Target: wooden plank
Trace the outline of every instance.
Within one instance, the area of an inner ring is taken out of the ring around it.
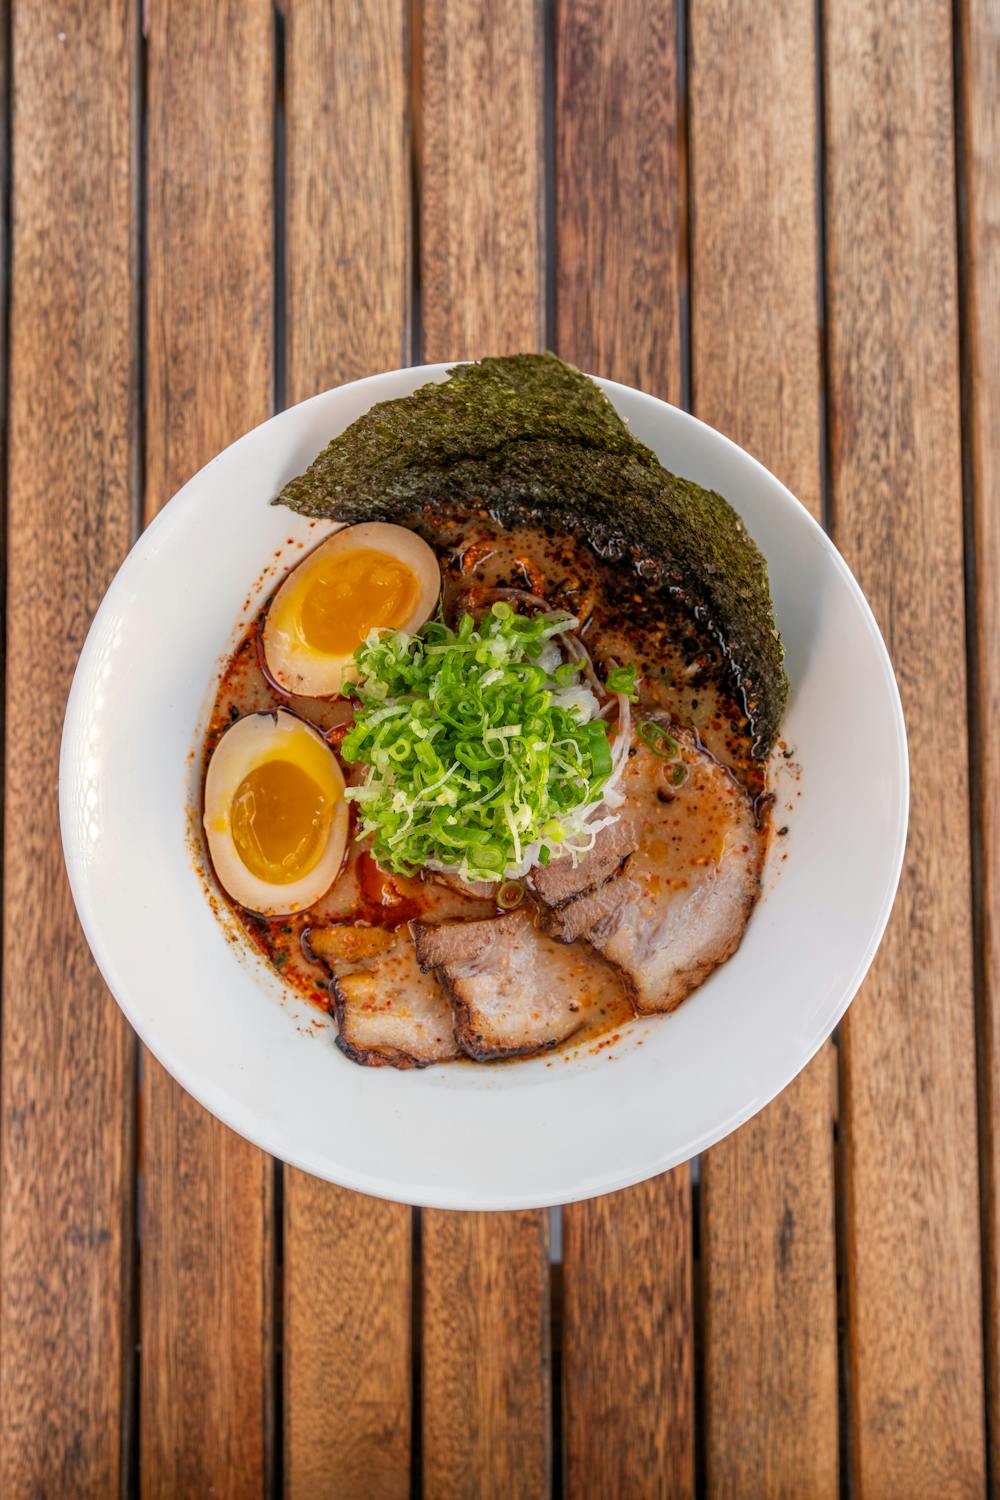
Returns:
[[[542,36],[540,7],[531,0],[424,0],[420,61],[421,98],[414,104],[420,111],[421,260],[425,359],[435,361],[535,349],[544,338]]]
[[[959,428],[951,8],[944,0],[913,5],[891,0],[874,9],[865,0],[831,0],[826,12],[827,188],[831,478],[835,535],[881,621],[900,683],[908,726],[912,790],[908,855],[895,915],[869,980],[845,1024],[843,1085],[853,1494],[860,1500],[902,1493],[914,1499],[980,1495],[984,1487],[983,1392],[975,1057],[970,924],[961,470]]]
[[[404,0],[376,0],[362,8],[343,0],[292,0],[286,18],[287,369],[290,403],[338,383],[406,362],[408,350],[409,230],[408,25]],[[410,1476],[411,1211],[404,1206],[370,1200],[287,1167],[284,1180],[284,1492],[288,1500],[344,1500],[362,1494],[374,1500],[408,1496]]]
[[[996,418],[1000,397],[1000,182],[996,168],[1000,157],[1000,7],[988,0],[966,0],[961,9],[965,189],[967,200],[965,275],[967,391],[977,589],[974,648],[976,698],[973,803],[977,813],[982,892],[982,1095],[985,1157],[986,1219],[986,1291],[990,1458],[994,1487],[1000,1482],[1000,757],[994,729],[1000,720],[1000,438]]]
[[[185,479],[232,439],[267,416],[272,399],[272,12],[269,2],[157,0],[150,8],[147,55],[148,119],[146,515],[150,516]],[[271,1161],[206,1113],[147,1056],[144,1095],[141,1426],[141,1487],[146,1500],[182,1494],[243,1497],[263,1493],[267,1480],[270,1347]]]
[[[428,1500],[504,1500],[508,1497],[548,1497],[550,1489],[548,1318],[548,1244],[546,1215],[531,1211],[500,1214],[427,1212],[424,1217],[423,1272],[423,1311],[424,1493]]]
[[[692,1313],[692,1254],[689,1174],[684,1169],[564,1211],[564,1281],[563,1444],[566,1496],[627,1495],[686,1498],[694,1494],[694,1367]]]
[[[6,780],[0,1325],[0,1492],[7,1496],[118,1494],[122,1478],[123,1417],[127,1413],[132,1241],[132,1129],[135,1044],[131,1032],[100,979],[76,922],[60,851],[56,792],[59,745],[66,694],[88,623],[128,546],[137,461],[135,406],[137,276],[134,220],[137,52],[134,4],[111,0],[104,7],[62,6],[57,19],[23,4],[13,14],[13,220],[16,227],[11,282],[7,580]]]
[[[556,15],[556,345],[559,353],[593,372],[632,383],[675,402],[680,398],[681,348],[682,193],[678,141],[676,14],[673,0],[559,0]],[[564,1209],[564,1291],[563,1436],[565,1491],[570,1500],[597,1494],[692,1495],[694,1483],[694,1383],[690,1177],[686,1167],[636,1188]]]
[[[410,253],[409,5],[403,0],[374,0],[362,7],[345,0],[287,0],[285,59],[286,151],[287,380],[289,405],[341,382],[405,364],[409,361]]]
[[[421,255],[424,357],[431,361],[537,349],[544,339],[542,95],[540,9],[532,0],[425,0],[420,45],[420,85],[415,106],[420,131]],[[547,1219],[539,1213],[457,1215],[429,1212],[423,1216],[423,1474],[426,1499],[548,1496],[550,1480]]]
[[[817,311],[816,98],[816,38],[813,12],[789,0],[765,9],[747,0],[704,0],[692,10],[689,41],[691,244],[691,352],[693,409],[768,465],[817,518],[821,519],[820,450],[821,363]]]
[[[702,1248],[704,1328],[704,1410],[707,1493],[713,1497],[838,1496],[838,1389],[832,1107],[836,1091],[836,1049],[829,1044],[768,1109],[702,1158]]]
[[[695,413],[732,437],[777,472],[818,518],[820,514],[820,349],[817,322],[816,45],[813,11],[787,0],[765,11],[750,0],[709,0],[691,9],[689,63],[691,119],[692,405]],[[836,1096],[836,1053],[830,1045],[768,1109],[701,1159],[705,1458],[708,1495],[753,1498],[797,1494],[832,1498],[839,1494],[836,1271],[832,1114]]]
[[[560,353],[592,372],[637,386],[678,404],[681,394],[681,284],[684,228],[679,145],[675,0],[556,0],[556,334]]]
[[[289,1500],[352,1497],[407,1497],[410,1483],[410,1426],[411,1210],[342,1190],[287,1168],[285,1176],[284,1493]]]

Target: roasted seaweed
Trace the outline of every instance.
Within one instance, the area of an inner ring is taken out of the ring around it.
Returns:
[[[775,624],[764,558],[727,500],[669,472],[630,432],[596,384],[552,355],[523,355],[457,367],[445,383],[425,386],[407,398],[379,404],[328,445],[304,474],[286,485],[276,500],[304,513],[348,522],[387,520],[420,528],[427,520],[483,507],[504,527],[527,524],[559,527],[583,538],[598,556],[620,565],[623,589],[638,576],[647,590],[665,590],[685,604],[698,624],[721,648],[729,664],[733,687],[749,719],[756,755],[765,756],[776,737],[787,695],[782,646]]]
[[[653,467],[658,463],[653,453],[635,440],[609,401],[594,383],[551,354],[485,359],[479,363],[457,366],[444,382],[425,385],[406,398],[379,403],[326,446],[304,474],[287,483],[277,500],[304,514],[348,520],[373,519],[377,509],[405,503],[424,472],[445,468],[460,460],[486,457],[512,442],[539,439],[557,440],[603,451],[626,453]]]

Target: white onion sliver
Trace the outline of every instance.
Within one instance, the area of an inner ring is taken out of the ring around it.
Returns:
[[[562,664],[563,658],[561,651],[555,640],[549,639],[545,643],[536,660],[536,664],[548,675],[553,675],[558,666]]]
[[[598,703],[591,688],[579,683],[568,687],[552,689],[552,704],[569,712],[576,709],[581,723],[588,723],[598,716]]]

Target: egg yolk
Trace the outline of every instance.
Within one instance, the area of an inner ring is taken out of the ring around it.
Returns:
[[[350,655],[372,628],[400,627],[413,612],[419,600],[419,586],[414,572],[397,558],[374,550],[359,548],[330,556],[306,578],[299,606],[299,628],[304,643],[314,650],[335,656]]]
[[[321,786],[304,769],[290,761],[277,759],[258,765],[243,778],[234,796],[230,814],[232,838],[244,865],[258,878],[271,884],[289,884],[307,874],[318,863],[328,842],[334,805]]]

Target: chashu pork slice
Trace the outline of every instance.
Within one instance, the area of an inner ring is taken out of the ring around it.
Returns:
[[[337,1046],[354,1061],[368,1066],[422,1067],[452,1059],[460,1055],[455,1039],[451,1004],[433,977],[422,972],[417,962],[413,941],[405,926],[393,931],[371,927],[334,925],[310,930],[305,939],[309,952],[330,969],[333,1006],[338,1028]]]
[[[625,872],[600,889],[608,909],[577,914],[597,917],[592,926],[578,920],[573,935],[585,934],[591,944],[619,970],[640,1013],[671,1011],[738,947],[759,893],[766,835],[757,825],[754,806],[745,789],[701,745],[694,734],[663,719],[670,740],[658,742],[659,755],[638,738],[620,785],[627,799],[621,817],[631,825],[636,845]],[[572,916],[573,906],[564,909],[564,918]]]
[[[435,973],[455,1004],[455,1035],[463,1051],[479,1062],[523,1055],[553,1047],[573,1035],[583,1024],[602,987],[610,980],[585,949],[573,949],[552,940],[536,928],[530,913],[522,909],[491,919],[436,924],[412,923],[418,962]]]
[[[428,878],[438,885],[458,894],[479,900],[492,900],[497,892],[499,882],[487,881],[466,881],[454,871],[434,870],[429,872]]]
[[[636,846],[636,833],[630,821],[619,817],[615,822],[607,825],[598,832],[593,847],[574,865],[569,857],[556,858],[547,866],[536,866],[531,873],[531,883],[540,900],[546,907],[557,910],[597,889],[619,873]]]
[[[620,877],[607,880],[602,884],[557,908],[543,909],[541,920],[544,931],[561,942],[570,943],[580,938],[589,938],[592,931],[611,919],[628,897],[631,887],[627,880]]]

